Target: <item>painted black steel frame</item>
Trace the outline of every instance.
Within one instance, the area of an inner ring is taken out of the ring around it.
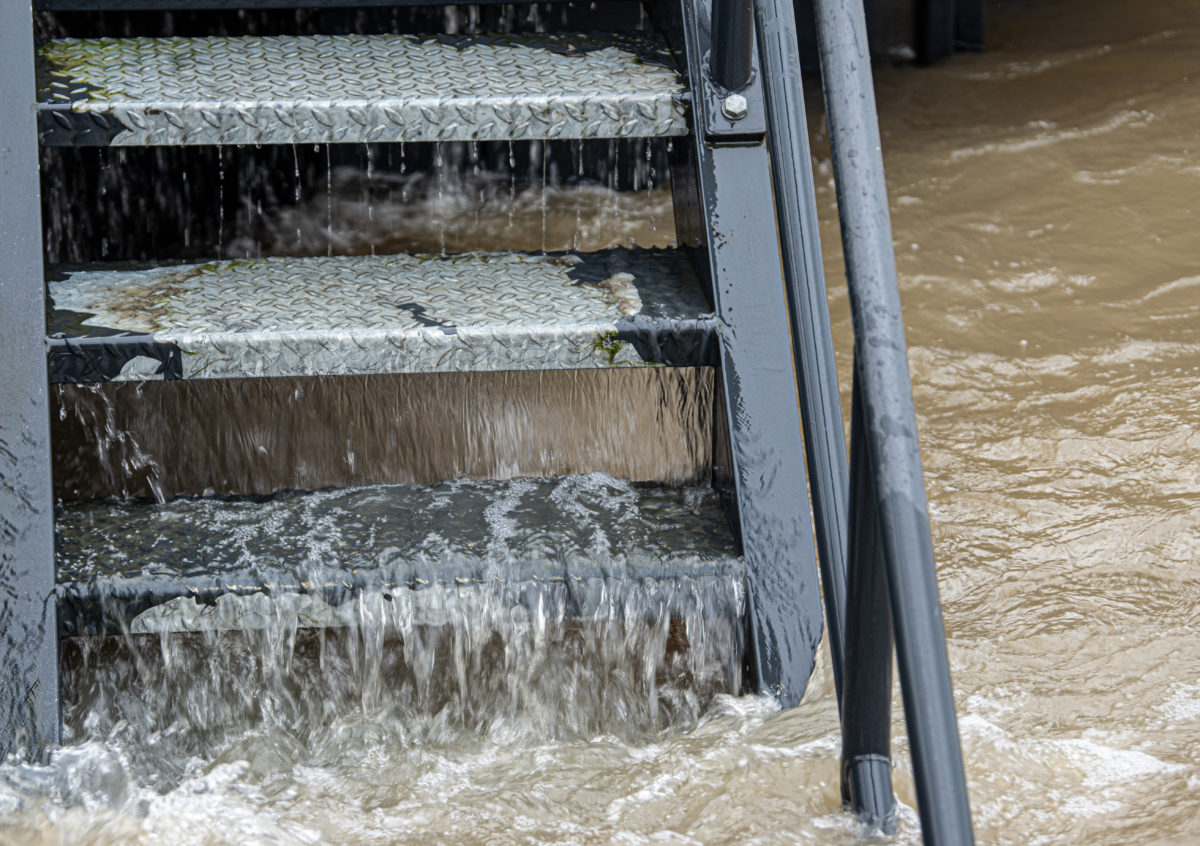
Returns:
[[[0,238],[4,260],[0,264],[0,578],[5,594],[0,623],[0,755],[19,751],[36,756],[59,736],[58,641],[54,609],[55,581],[53,510],[50,469],[48,392],[44,326],[44,301],[36,123],[33,107],[34,63],[31,9],[29,0],[4,0],[0,5],[0,181]]]
[[[895,822],[890,766],[891,660],[895,632],[924,840],[928,843],[959,844],[974,842],[945,646],[898,291],[863,6],[859,0],[816,0],[815,13],[856,339],[851,446],[849,526],[846,517],[844,441],[824,286],[821,276],[793,6],[779,0],[754,0],[759,49],[766,88],[767,120],[780,239],[789,286],[806,439],[832,653],[843,723],[842,796],[862,820],[890,832]]]
[[[785,2],[754,2],[758,48],[762,60],[773,177],[773,193],[788,299],[793,353],[796,364],[817,545],[819,553],[831,660],[839,699],[842,693],[846,590],[846,545],[849,529],[847,510],[847,463],[840,398],[822,261],[797,39],[792,5]]]
[[[872,756],[887,743],[878,727],[866,732],[861,725],[888,719],[882,691],[890,688],[890,647],[878,633],[887,616],[881,609],[880,587],[886,582],[896,646],[902,693],[924,840],[928,844],[966,844],[974,841],[944,635],[897,277],[863,7],[859,0],[815,0],[817,31],[855,338],[855,416],[853,433],[851,538],[855,538],[849,582],[854,614],[846,620],[848,634],[861,626],[874,635],[848,645],[843,710],[844,738],[851,727],[846,785],[856,812],[886,819],[890,809],[879,805],[891,792],[878,783],[887,772]],[[867,696],[849,696],[860,683]]]
[[[806,688],[821,635],[821,606],[812,524],[805,506],[808,496],[796,378],[790,356],[788,303],[772,208],[765,201],[771,194],[770,157],[761,132],[756,136],[747,129],[720,133],[694,132],[686,153],[672,170],[682,241],[702,243],[696,257],[699,273],[710,280],[715,309],[722,322],[722,372],[734,477],[734,524],[741,538],[747,576],[750,684],[779,698],[784,708],[797,705]],[[681,36],[693,93],[706,84],[715,40],[709,4],[703,0],[682,0]],[[717,98],[693,95],[693,127],[712,126],[710,110],[719,107]],[[752,109],[762,101],[761,79],[751,52],[751,78],[741,92]],[[749,113],[744,121],[761,127],[762,114]]]
[[[958,50],[973,51],[982,50],[984,41],[984,0],[921,0],[917,5],[917,16],[915,37],[917,58],[923,64],[929,64],[948,57]]]

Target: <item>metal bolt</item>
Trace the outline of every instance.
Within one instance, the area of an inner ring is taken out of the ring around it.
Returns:
[[[731,121],[738,121],[746,117],[748,113],[748,103],[746,98],[741,94],[733,93],[726,96],[722,102],[721,109],[723,115]]]

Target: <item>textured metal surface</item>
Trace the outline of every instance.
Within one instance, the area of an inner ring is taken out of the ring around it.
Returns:
[[[599,368],[647,364],[690,365],[711,363],[716,347],[716,325],[685,259],[672,251],[612,251],[584,255],[477,254],[449,257],[403,255],[239,260],[136,270],[76,270],[49,284],[56,311],[50,315],[52,381],[182,378],[207,378]],[[171,371],[178,350],[179,373]]]
[[[428,5],[428,0],[35,0],[35,8],[39,10],[70,11],[141,10],[251,9],[364,7]],[[475,0],[471,5],[501,3],[507,0]],[[569,0],[543,0],[543,2],[569,2]],[[463,0],[456,0],[456,4],[467,5]]]
[[[161,505],[91,501],[60,506],[57,525],[60,602],[66,631],[71,634],[108,630],[146,614],[162,616],[172,609],[150,610],[183,597],[210,607],[226,594],[252,595],[309,594],[337,607],[360,591],[493,588],[504,601],[522,604],[541,595],[539,585],[569,590],[573,614],[588,614],[609,585],[719,579],[726,587],[731,610],[740,604],[741,563],[715,494],[708,488],[641,488],[599,473],[582,476],[490,482],[459,481],[428,487],[389,485],[259,499],[180,499]],[[177,601],[174,607],[185,620],[204,610]]]
[[[40,50],[39,109],[43,145],[126,145],[331,143],[681,136],[687,132],[679,78],[655,43],[634,36],[532,35],[418,37],[408,35],[89,39],[63,39],[49,42]]]
[[[33,52],[31,13],[29,0],[6,0],[0,4],[0,759],[18,751],[36,755],[44,745],[58,740],[59,724],[57,633],[53,602],[54,580],[53,523],[46,373],[41,322],[43,310],[41,225],[36,130],[32,114]]]

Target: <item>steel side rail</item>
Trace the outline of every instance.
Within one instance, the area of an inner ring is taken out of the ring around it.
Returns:
[[[0,584],[4,589],[0,618],[0,757],[16,752],[36,756],[59,737],[59,685],[47,370],[44,335],[44,305],[37,128],[34,99],[34,55],[31,4],[26,0],[0,1],[0,367]]]

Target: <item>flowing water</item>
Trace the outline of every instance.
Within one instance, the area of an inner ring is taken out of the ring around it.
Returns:
[[[978,838],[987,843],[1186,843],[1200,841],[1200,432],[1200,246],[1193,198],[1200,193],[1200,8],[1191,0],[1005,0],[991,7],[988,53],[959,56],[933,69],[880,68],[877,81],[900,276],[962,740]],[[0,770],[0,841],[17,843],[614,842],[861,842],[856,825],[838,810],[838,728],[830,672],[820,664],[803,706],[780,713],[766,699],[723,695],[701,648],[681,658],[665,620],[642,628],[582,627],[571,637],[577,669],[568,672],[528,629],[513,641],[532,667],[491,722],[470,685],[429,692],[443,706],[409,709],[388,690],[419,683],[429,651],[379,646],[389,628],[367,625],[381,606],[363,602],[363,622],[324,636],[278,625],[253,632],[78,644],[70,650],[68,743],[48,765],[9,765]],[[612,241],[666,244],[672,227],[662,186],[636,196],[571,187],[538,196],[501,179],[480,181],[476,207],[445,212],[507,238],[515,218],[529,249],[599,245],[598,215],[621,221]],[[349,250],[413,248],[351,233],[394,228],[410,213],[371,193],[353,214],[339,206],[354,192],[335,193],[278,218],[278,241]],[[831,304],[848,401],[849,321],[819,99],[812,100],[812,125]],[[901,844],[919,840],[899,696],[894,727]],[[468,640],[441,647],[454,666],[505,666],[489,631],[463,624]],[[601,698],[595,687],[632,654],[652,657]],[[567,689],[586,692],[595,721],[568,721]],[[454,226],[429,236],[425,250],[458,243]],[[646,703],[674,703],[668,720]],[[229,252],[257,248],[231,239]]]

